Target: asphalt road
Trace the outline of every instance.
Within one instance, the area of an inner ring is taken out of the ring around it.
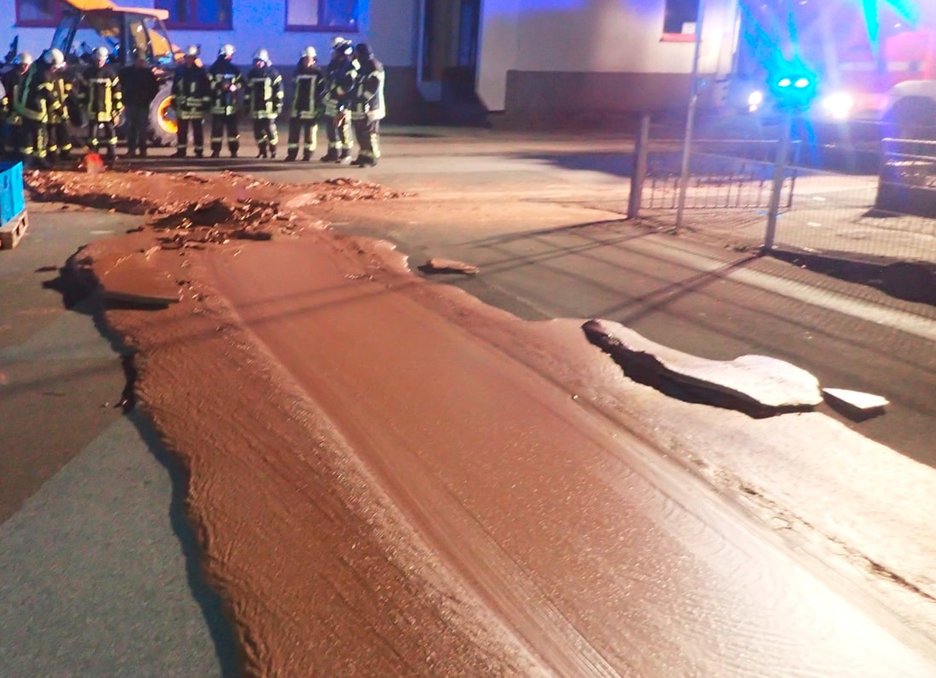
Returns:
[[[882,394],[893,402],[884,415],[858,423],[822,405],[821,409],[863,434],[929,466],[936,466],[936,402],[936,356],[932,350],[936,312],[932,307],[903,302],[868,287],[842,282],[785,264],[682,237],[649,234],[626,223],[608,204],[626,205],[626,139],[407,128],[387,130],[380,166],[367,171],[314,163],[260,163],[250,158],[250,142],[237,162],[176,163],[157,157],[147,168],[248,171],[280,181],[314,181],[349,175],[415,194],[391,203],[328,206],[328,215],[337,231],[372,235],[395,242],[417,265],[432,255],[458,259],[482,267],[479,276],[438,275],[483,300],[526,318],[601,317],[622,322],[653,340],[696,355],[722,359],[755,352],[786,359],[816,374],[824,385]],[[83,243],[136,224],[121,215],[38,210],[28,237],[17,250],[0,253],[0,515],[4,578],[0,591],[0,650],[6,675],[56,674],[83,667],[93,674],[155,666],[153,675],[210,675],[231,672],[234,652],[217,603],[200,580],[178,501],[181,480],[173,476],[144,421],[125,417],[118,407],[125,381],[119,353],[94,325],[88,305],[66,310],[56,289],[59,266]]]

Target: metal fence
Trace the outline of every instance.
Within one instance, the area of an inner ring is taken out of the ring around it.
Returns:
[[[773,162],[745,156],[718,153],[719,141],[702,141],[696,143],[696,152],[690,157],[690,177],[686,192],[685,209],[766,209],[769,203],[774,166]],[[678,207],[681,153],[661,149],[648,154],[646,176],[641,197],[641,206],[650,209],[674,209]],[[788,208],[792,205],[796,174],[795,166],[784,178],[780,204]],[[746,145],[752,156],[763,156],[768,149],[773,149],[775,142],[760,142]]]
[[[866,261],[936,264],[936,141],[884,139],[870,166],[880,166],[878,175],[821,169],[799,162],[804,154],[814,159],[823,151],[795,144],[784,166],[772,249]],[[682,227],[739,248],[759,247],[765,242],[771,185],[778,141],[710,140],[692,141]],[[650,140],[638,149],[635,176],[640,175],[639,198],[631,200],[630,214],[675,229],[679,191],[680,142],[675,138]]]

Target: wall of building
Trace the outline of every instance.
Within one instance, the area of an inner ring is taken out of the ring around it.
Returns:
[[[237,49],[235,63],[248,65],[254,52],[261,47],[267,48],[275,65],[285,73],[289,72],[306,46],[313,45],[319,53],[321,61],[326,61],[332,39],[339,34],[356,42],[369,42],[377,56],[387,67],[387,102],[390,121],[407,121],[419,118],[417,110],[421,102],[416,85],[416,35],[418,0],[396,0],[392,3],[365,0],[358,33],[285,30],[287,0],[267,0],[263,3],[246,0],[233,0],[233,27],[227,31],[205,31],[170,29],[170,38],[183,49],[190,44],[200,45],[206,61],[210,63],[221,44],[232,43]],[[5,54],[7,46],[15,35],[19,35],[19,49],[30,51],[36,57],[51,43],[53,28],[28,28],[15,26],[16,7],[13,0],[0,0],[0,11],[11,17],[10,23],[0,26],[0,55]],[[153,7],[153,0],[117,0],[118,6]]]
[[[483,5],[479,67],[477,83],[479,96],[490,111],[562,111],[582,109],[618,112],[674,107],[685,104],[692,67],[694,44],[690,35],[685,41],[666,41],[662,34],[665,0],[487,0]],[[734,42],[736,0],[706,0],[699,71],[709,75],[729,72]]]

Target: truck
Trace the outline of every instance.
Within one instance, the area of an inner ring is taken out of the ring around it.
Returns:
[[[876,135],[936,138],[936,2],[927,0],[739,0],[739,36],[735,73],[742,81],[760,83],[783,77],[784,71],[812,74],[816,81],[815,98],[807,116],[818,122],[861,125],[874,128]]]
[[[120,7],[107,0],[64,0],[67,5],[52,37],[50,47],[59,49],[65,56],[68,70],[74,73],[90,63],[93,51],[103,45],[109,52],[109,63],[118,69],[133,62],[135,52],[142,53],[153,68],[160,83],[160,90],[150,107],[150,128],[151,142],[156,145],[168,145],[174,142],[177,129],[172,103],[171,82],[173,70],[182,58],[181,49],[171,42],[165,24],[169,14],[166,10],[149,8]],[[72,115],[73,124],[80,124],[81,120]],[[17,49],[13,46],[10,51],[14,56]]]

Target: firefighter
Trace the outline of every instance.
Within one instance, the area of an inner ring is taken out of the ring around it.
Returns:
[[[300,143],[300,138],[304,136],[302,143],[303,160],[309,162],[316,148],[317,120],[321,112],[324,79],[322,71],[317,64],[317,55],[314,47],[309,46],[304,49],[295,71],[293,79],[294,88],[290,111],[288,146],[286,161],[295,161],[298,155]]]
[[[27,70],[14,106],[16,111],[22,118],[23,130],[23,154],[28,166],[46,169],[50,167],[47,157],[48,148],[47,137],[47,127],[49,119],[49,109],[54,99],[51,72],[55,56],[47,50],[40,59],[31,64]]]
[[[27,72],[33,61],[32,55],[25,51],[14,57],[13,68],[6,73],[2,79],[5,95],[2,103],[3,107],[5,123],[4,138],[4,155],[19,156],[23,154],[24,145],[23,126],[23,117],[16,109],[16,103],[20,97],[21,89]]]
[[[204,149],[204,137],[203,122],[211,102],[211,84],[206,70],[199,59],[199,47],[192,45],[187,48],[182,66],[176,70],[172,88],[173,96],[173,106],[176,112],[178,124],[177,149],[172,157],[180,158],[187,156],[187,142],[189,123],[192,127],[193,145],[195,155],[202,158]]]
[[[147,60],[146,54],[141,50],[135,50],[133,64],[125,67],[119,71],[119,79],[121,84],[126,118],[127,157],[131,158],[137,156],[146,157],[149,128],[150,107],[159,90],[158,78]]]
[[[275,158],[278,139],[276,119],[283,109],[284,94],[282,87],[282,77],[272,66],[268,51],[260,48],[254,56],[254,64],[246,79],[245,105],[254,121],[254,135],[258,145],[258,158],[268,157]]]
[[[70,158],[72,148],[71,136],[69,129],[69,105],[73,86],[70,78],[65,75],[65,59],[63,53],[59,50],[54,48],[49,50],[53,61],[50,76],[53,98],[50,105],[48,126],[47,131],[48,137],[48,154],[50,162],[57,160],[66,161]]]
[[[355,52],[360,68],[351,99],[351,117],[354,133],[360,147],[360,151],[354,164],[361,167],[375,166],[380,156],[379,139],[379,124],[386,114],[384,95],[385,71],[382,63],[375,58],[369,46],[363,42],[356,46]]]
[[[113,162],[116,158],[117,133],[116,128],[123,107],[121,86],[116,73],[107,63],[109,54],[107,48],[102,46],[95,49],[92,55],[93,61],[92,65],[85,69],[81,77],[79,100],[88,117],[89,126],[88,147],[91,152],[99,152],[102,146],[106,148],[107,160]]]
[[[216,60],[210,69],[209,76],[211,83],[211,113],[212,117],[211,140],[212,158],[218,158],[223,144],[225,131],[227,132],[228,147],[231,157],[237,157],[239,146],[239,136],[237,124],[238,93],[242,86],[243,81],[240,69],[231,62],[236,49],[230,44],[225,44],[220,49]]]
[[[320,160],[324,162],[336,162],[342,164],[351,164],[351,126],[348,108],[350,94],[356,80],[358,64],[353,58],[353,47],[351,42],[341,37],[336,37],[333,41],[331,60],[326,69],[324,95],[324,118],[328,142],[328,151]]]

